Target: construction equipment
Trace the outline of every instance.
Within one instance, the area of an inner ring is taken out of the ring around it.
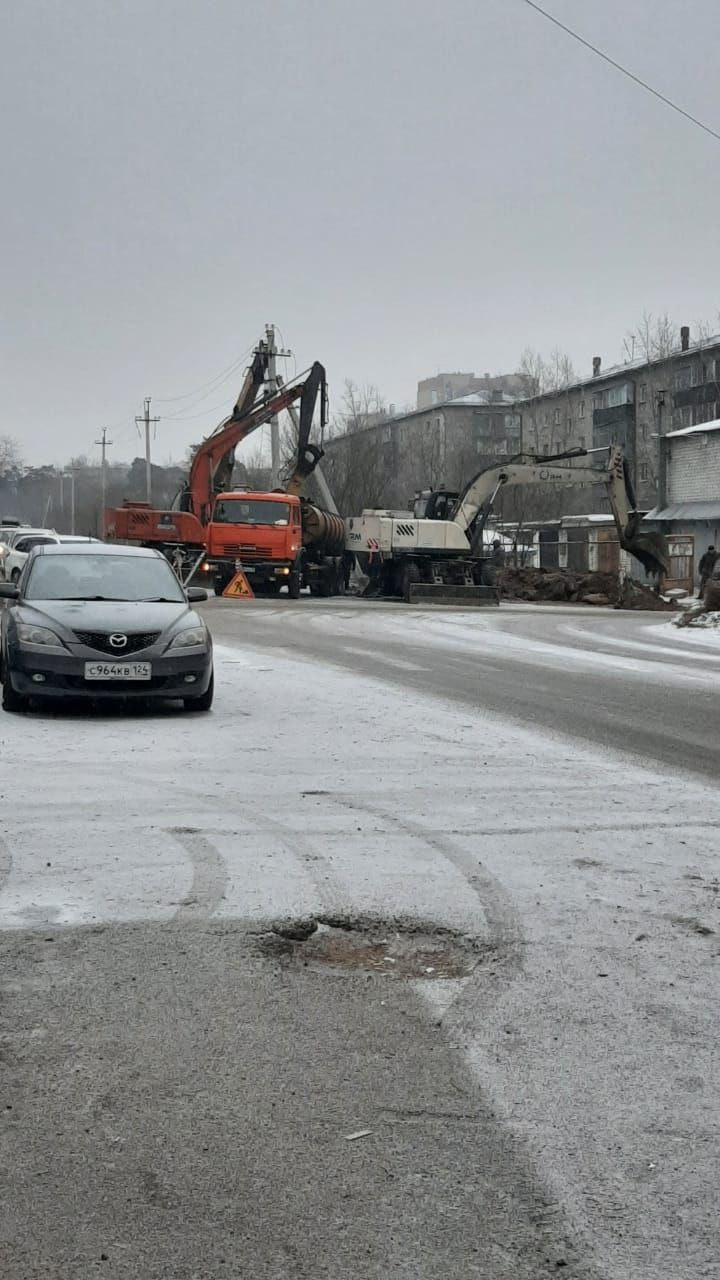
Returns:
[[[326,420],[327,400],[325,370],[318,361],[303,375],[259,399],[269,367],[266,344],[260,343],[231,414],[195,451],[187,479],[169,511],[153,510],[147,503],[129,502],[105,512],[106,539],[157,547],[167,555],[186,585],[196,573],[211,578],[219,595],[241,566],[255,590],[277,591],[284,583],[294,598],[304,585],[324,595],[343,588],[344,525],[339,517],[300,499],[300,490],[322,455],[322,449],[308,441],[319,400],[321,439]],[[250,434],[285,410],[293,410],[299,400],[297,455],[286,492],[254,492],[231,489],[235,450]]]
[[[483,534],[497,494],[505,485],[605,483],[621,547],[636,557],[651,574],[668,573],[667,555],[661,534],[642,531],[626,459],[620,445],[613,445],[606,451],[574,450],[553,456],[519,455],[504,466],[478,473],[460,493],[444,490],[419,494],[412,512],[367,511],[347,521],[347,549],[353,552],[370,581],[366,594],[399,596],[409,602],[424,600],[453,603],[495,604],[499,601],[492,568],[483,552]],[[555,463],[589,456],[591,452],[606,452],[607,468],[559,466]]]

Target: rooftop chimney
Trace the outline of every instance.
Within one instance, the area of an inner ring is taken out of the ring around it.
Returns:
[[[682,326],[680,330],[681,346],[681,351],[686,351],[689,349],[690,341],[690,330],[689,326]]]
[[[595,356],[592,361],[593,369],[593,377],[598,377],[600,373],[601,365],[601,357]]]

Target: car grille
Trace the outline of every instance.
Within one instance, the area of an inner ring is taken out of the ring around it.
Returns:
[[[228,544],[221,545],[221,554],[223,555],[236,557],[241,560],[255,560],[272,556],[272,548],[269,546],[265,546],[242,544]]]
[[[120,649],[110,644],[110,635],[124,634],[120,632],[97,632],[75,631],[75,636],[83,644],[99,652],[109,654],[118,659],[122,659],[128,655],[142,651],[156,643],[161,633],[127,633],[127,644]]]

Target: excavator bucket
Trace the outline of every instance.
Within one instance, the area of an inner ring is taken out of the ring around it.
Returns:
[[[409,586],[406,600],[410,603],[432,603],[460,607],[469,606],[492,607],[500,604],[497,587],[471,584],[426,583],[416,582]]]
[[[640,561],[648,574],[660,578],[669,574],[670,566],[665,538],[659,531],[641,530],[639,519],[633,515],[628,522],[621,538],[621,547]]]

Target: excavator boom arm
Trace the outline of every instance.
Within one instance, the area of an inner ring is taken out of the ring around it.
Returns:
[[[466,533],[471,534],[471,543],[474,554],[481,555],[484,529],[498,491],[505,485],[548,484],[605,484],[621,547],[637,558],[651,575],[668,575],[669,565],[664,537],[656,532],[641,529],[641,515],[637,510],[628,464],[621,446],[611,445],[608,452],[607,466],[604,471],[587,466],[561,467],[554,464],[552,458],[512,462],[503,467],[479,473],[469,483],[459,497],[452,517]],[[587,456],[587,450],[576,450],[572,456]]]
[[[311,420],[318,388],[325,385],[325,370],[316,361],[307,377],[296,380],[253,407],[243,408],[255,396],[246,378],[246,395],[241,394],[232,415],[222,423],[197,449],[192,460],[188,484],[190,508],[203,524],[207,522],[214,495],[230,483],[232,467],[228,476],[225,459],[233,457],[235,448],[254,431],[301,399],[301,421],[304,408]]]

